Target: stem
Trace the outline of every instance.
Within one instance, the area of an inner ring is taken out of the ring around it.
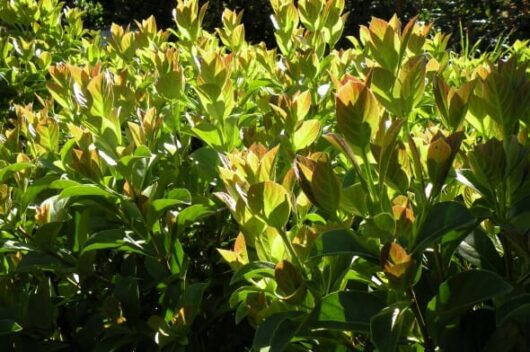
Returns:
[[[503,249],[503,257],[506,275],[508,281],[512,281],[512,277],[513,259],[511,253],[511,246],[509,241],[506,236],[506,235],[503,230],[499,235],[499,238],[501,242]]]
[[[303,265],[295,251],[295,250],[289,238],[286,233],[282,230],[279,230],[280,235],[289,253],[292,258],[301,269],[305,277],[305,272],[303,269]]]
[[[369,195],[371,202],[374,206],[378,203],[376,198],[374,194],[374,180],[372,174],[372,173],[368,159],[368,155],[367,155],[366,151],[363,150],[362,155],[363,165],[368,178],[367,186]]]
[[[412,308],[420,329],[424,342],[425,352],[433,352],[434,348],[430,337],[427,330],[426,324],[417,301],[415,293],[412,287],[407,290],[407,294],[412,301]]]
[[[442,259],[440,249],[440,245],[436,244],[433,249],[434,249],[433,255],[434,255],[435,268],[438,280],[440,284],[445,280],[445,272],[444,274]]]

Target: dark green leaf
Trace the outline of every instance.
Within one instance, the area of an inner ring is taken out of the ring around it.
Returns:
[[[445,235],[453,238],[465,235],[476,225],[476,220],[467,209],[465,206],[455,202],[442,202],[434,205],[430,210],[416,240],[416,245],[412,253],[419,253],[429,246],[442,240]]]
[[[295,336],[301,325],[301,318],[305,314],[302,312],[298,312],[290,311],[273,314],[262,323],[257,328],[253,344],[253,347],[259,349],[269,347],[268,351],[275,352],[279,352],[284,351],[291,339]]]
[[[98,250],[109,249],[116,249],[127,252],[132,252],[141,254],[145,254],[144,249],[141,242],[136,241],[120,229],[113,229],[111,230],[105,230],[91,235],[86,241],[83,246],[82,253]]]
[[[21,331],[23,329],[22,328],[17,322],[10,320],[5,319],[1,319],[0,322],[0,336],[9,334]]]
[[[459,272],[440,285],[437,295],[430,301],[427,307],[426,319],[430,330],[435,336],[439,335],[445,328],[446,324],[457,318],[464,312],[472,307],[473,305],[509,292],[514,288],[498,275],[492,272],[481,270]]]
[[[371,340],[375,347],[382,352],[391,352],[396,351],[401,335],[406,314],[409,306],[409,302],[398,302],[384,309],[372,317],[370,326]]]
[[[314,328],[321,328],[333,330],[346,330],[362,332],[368,332],[370,328],[370,319],[385,307],[385,303],[373,294],[362,291],[341,291],[326,295],[314,310],[312,314],[311,326]]]
[[[332,231],[325,232],[316,238],[310,253],[310,258],[315,258],[324,256],[341,255],[347,254],[361,256],[359,257],[378,259],[377,257],[369,253],[359,242],[355,237],[354,233],[350,230],[330,230]]]

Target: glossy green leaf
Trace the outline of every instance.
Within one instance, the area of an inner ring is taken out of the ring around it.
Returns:
[[[115,229],[110,230],[106,230],[90,235],[83,245],[81,253],[84,253],[92,251],[108,249],[115,249],[127,252],[132,252],[142,254],[144,254],[144,249],[141,242],[135,240],[121,230]]]
[[[510,292],[514,288],[504,280],[497,274],[489,271],[481,270],[472,270],[458,273],[451,277],[440,285],[436,296],[428,303],[426,317],[429,329],[435,336],[439,336],[448,324],[474,305]]]
[[[113,198],[117,196],[95,185],[84,184],[84,185],[75,186],[69,187],[63,190],[59,195],[64,198],[69,197],[93,196],[107,197]]]
[[[455,202],[442,202],[434,205],[430,210],[426,217],[424,224],[417,237],[413,253],[418,253],[435,243],[440,242],[444,236],[459,237],[467,234],[476,224],[476,220],[467,209],[465,206]]]
[[[177,224],[179,227],[179,231],[183,231],[187,227],[191,225],[195,222],[202,218],[210,215],[214,212],[214,208],[210,206],[203,204],[195,204],[186,208],[179,213],[177,217]]]
[[[257,261],[249,263],[243,266],[235,272],[230,282],[232,284],[239,282],[243,280],[256,279],[267,277],[274,278],[275,272],[275,264],[268,262],[264,262]]]
[[[503,263],[502,258],[496,249],[493,243],[486,233],[477,229],[476,229],[462,241],[457,249],[457,253],[463,258],[479,268],[492,271],[502,272],[503,268]]]
[[[347,330],[359,332],[368,332],[370,328],[370,322],[373,316],[380,312],[385,306],[384,302],[373,294],[361,291],[340,291],[325,296],[312,312],[311,327],[316,328],[321,328],[333,330]]]
[[[377,260],[378,258],[370,253],[358,240],[355,235],[351,230],[346,230],[333,230],[322,233],[316,238],[311,249],[310,258],[316,258],[325,256],[344,255],[349,255],[353,256],[356,255],[365,258],[369,258]]]
[[[304,313],[300,312],[289,311],[274,314],[269,317],[263,322],[258,327],[254,338],[253,347],[258,349],[267,348],[271,352],[279,352],[284,351],[301,326]]]
[[[377,349],[382,352],[391,352],[396,351],[400,340],[406,318],[406,314],[410,313],[409,308],[409,302],[398,302],[384,309],[372,317],[370,325],[370,337],[372,342]]]

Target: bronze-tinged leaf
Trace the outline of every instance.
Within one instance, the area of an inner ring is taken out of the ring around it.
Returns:
[[[299,249],[306,254],[308,254],[304,252],[310,249],[314,241],[318,236],[318,234],[314,228],[304,225],[298,231],[295,236],[293,240],[293,244],[295,247],[295,249]]]
[[[372,17],[369,25],[369,29],[371,33],[376,35],[380,40],[383,40],[386,32],[389,26],[388,22],[382,19],[376,17]]]
[[[400,264],[406,263],[411,261],[412,257],[398,244],[394,242],[388,242],[383,248],[381,252],[381,266]]]
[[[452,151],[450,145],[442,138],[438,138],[432,142],[429,146],[428,152],[427,159],[437,164],[443,164],[447,162],[451,155]]]
[[[400,89],[399,95],[401,104],[401,114],[398,116],[408,116],[421,102],[423,98],[425,89],[425,80],[427,60],[424,55],[418,55],[407,60],[400,70],[398,78]]]
[[[279,150],[279,145],[267,151],[263,145],[257,153],[257,154],[260,159],[257,175],[257,181],[270,181],[275,179],[275,173],[276,175],[275,169],[277,157]]]
[[[313,171],[313,176],[311,182],[311,189],[318,206],[330,214],[334,215],[339,207],[340,204],[341,188],[340,182],[334,172],[330,162],[317,162]]]
[[[275,279],[283,299],[287,302],[295,304],[301,302],[305,297],[307,290],[303,280],[302,276],[297,268],[287,260],[282,260],[276,265],[274,273],[275,275]]]
[[[128,121],[128,125],[133,141],[137,147],[143,144],[145,144],[145,135],[143,131],[139,125],[130,121]]]
[[[412,223],[415,219],[413,210],[411,207],[410,201],[407,196],[402,195],[398,195],[392,202],[392,208],[395,221],[396,220],[406,219]]]
[[[315,167],[316,162],[315,161],[303,156],[297,155],[295,159],[294,166],[294,174],[299,185],[303,191],[309,199],[313,204],[317,204],[317,201],[313,193],[311,185],[312,180],[313,176],[313,171]]]
[[[396,289],[404,290],[412,284],[416,273],[416,266],[415,262],[409,254],[398,244],[394,242],[389,242],[382,249],[380,258],[381,266],[391,286]]]
[[[40,225],[44,225],[50,221],[50,209],[51,205],[48,203],[43,203],[41,206],[37,207],[35,217],[36,222]]]
[[[415,218],[414,212],[410,203],[410,201],[407,197],[403,195],[398,195],[392,202],[392,211],[394,218],[396,221],[396,228],[397,238],[411,242],[412,242],[412,237],[411,239],[413,225]]]
[[[470,97],[474,90],[476,81],[471,81],[463,85],[457,89],[451,87],[440,77],[434,77],[434,95],[436,104],[442,120],[447,127],[453,131],[458,130],[462,124],[467,113],[470,100]]]
[[[444,184],[450,169],[456,156],[465,134],[461,131],[451,135],[446,138],[440,133],[434,136],[428,149],[427,162],[427,167],[430,178],[433,184],[432,194],[435,195],[439,193]]]
[[[114,106],[114,93],[111,86],[112,85],[107,79],[104,74],[101,73],[92,79],[88,84],[87,89],[90,95],[89,106],[90,113],[95,116],[98,116],[105,119],[109,117]],[[104,131],[98,131],[101,133]]]
[[[335,215],[340,203],[340,196],[341,188],[340,183],[333,171],[331,164],[326,154],[313,154],[310,158],[299,156],[296,157],[294,167],[296,177],[299,184],[305,194],[314,205],[331,214]]]
[[[221,249],[217,249],[218,252],[234,271],[238,270],[238,269],[249,262],[244,234],[240,232],[236,238],[234,245],[234,247],[232,251]]]
[[[369,88],[363,82],[352,79],[346,82],[338,91],[336,95],[336,116],[339,129],[349,143],[360,151],[366,150],[372,138],[376,133],[379,123],[380,110],[377,100]]]
[[[294,96],[292,104],[293,113],[296,118],[297,123],[304,120],[309,111],[311,107],[311,92],[307,90],[301,93],[298,93]]]
[[[244,263],[248,262],[248,255],[245,238],[243,233],[240,232],[236,238],[234,245],[234,252],[241,260]]]
[[[442,77],[435,76],[433,79],[435,103],[440,114],[442,119],[449,128],[450,126],[448,97],[450,89],[449,85],[445,81]]]
[[[282,181],[282,185],[288,192],[292,192],[296,182],[295,170],[293,169],[289,169],[285,175]]]
[[[386,182],[390,183],[392,187],[402,190],[401,183],[403,182],[397,182],[397,177],[386,177],[389,176],[396,176],[399,172],[400,176],[405,175],[405,179],[407,178],[405,173],[401,169],[398,159],[399,147],[399,134],[405,121],[404,119],[398,119],[390,121],[390,125],[387,129],[385,126],[386,122],[381,121],[380,127],[378,133],[379,138],[376,138],[379,145],[372,145],[372,153],[376,159],[379,173],[379,182],[380,188]],[[402,179],[404,177],[398,177]]]
[[[289,295],[295,292],[299,285],[301,285],[303,281],[301,276],[299,272],[295,266],[286,260],[282,260],[276,265],[275,270],[275,278],[279,288],[286,294]]]

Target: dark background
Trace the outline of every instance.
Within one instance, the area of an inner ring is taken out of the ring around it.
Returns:
[[[453,33],[452,44],[459,45],[459,26],[460,22],[473,42],[483,37],[485,47],[491,44],[503,34],[513,33],[511,39],[525,39],[530,37],[530,0],[507,1],[502,0],[346,0],[346,9],[350,14],[344,35],[357,35],[359,25],[368,23],[371,16],[389,19],[396,12],[403,21],[419,14],[421,19],[433,22],[446,33]],[[87,10],[86,23],[89,27],[105,27],[114,22],[124,25],[130,23],[135,19],[142,19],[154,14],[161,29],[172,26],[171,10],[176,6],[176,0],[67,0],[68,5],[76,5]],[[245,11],[243,19],[246,29],[246,38],[252,42],[264,41],[270,48],[275,46],[272,24],[269,17],[272,11],[268,0],[210,0],[204,26],[210,30],[220,26],[221,13],[225,7]]]

